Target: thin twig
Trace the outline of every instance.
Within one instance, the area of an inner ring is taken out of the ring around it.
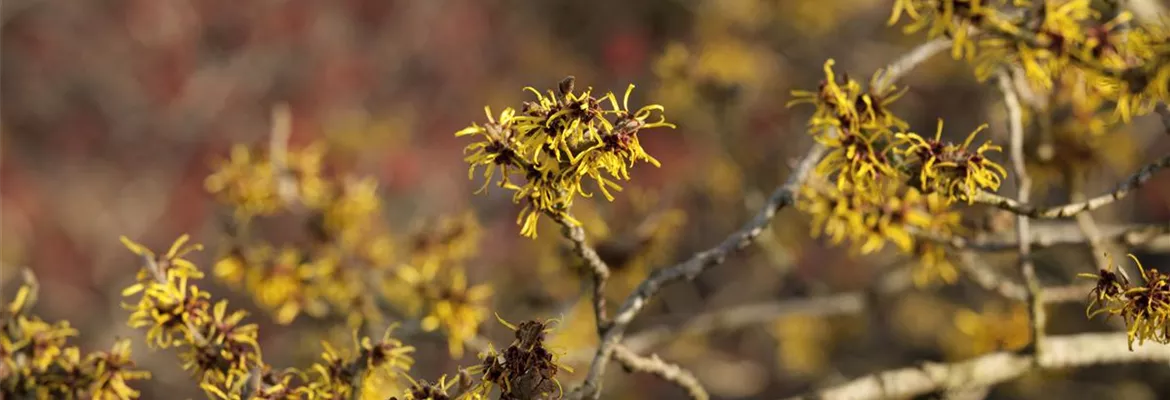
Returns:
[[[834,387],[820,390],[790,399],[851,400],[909,398],[935,392],[995,385],[1014,379],[1035,368],[1053,369],[1096,365],[1170,361],[1170,347],[1153,345],[1139,347],[1131,351],[1118,351],[1127,341],[1126,333],[1089,333],[1083,334],[1052,336],[1041,339],[1045,351],[1037,356],[1012,352],[998,352],[951,364],[928,362],[916,367],[900,368],[877,373]]]
[[[952,40],[940,38],[929,41],[913,49],[898,59],[882,70],[878,78],[873,81],[873,87],[874,91],[879,92],[892,85],[899,79],[913,69],[934,55],[952,46]]]
[[[827,317],[858,314],[874,306],[870,303],[873,294],[884,295],[899,293],[910,287],[912,280],[897,273],[884,275],[881,283],[866,291],[851,291],[805,298],[792,298],[737,305],[701,313],[690,317],[684,323],[664,322],[629,335],[621,344],[634,352],[645,352],[660,346],[664,343],[685,336],[700,336],[715,332],[730,332],[753,326],[770,323],[790,316]],[[1085,301],[1094,284],[1072,284],[1063,286],[1054,286],[1043,288],[1045,304],[1056,304]],[[570,364],[588,361],[592,352],[580,351],[568,354],[561,360]],[[1008,297],[1017,300],[1023,300],[1026,289],[1014,283],[1016,294]]]
[[[563,235],[573,243],[573,250],[585,263],[589,270],[592,277],[592,292],[594,313],[599,336],[606,330],[609,323],[607,315],[605,294],[604,292],[606,283],[610,275],[610,269],[606,262],[601,258],[593,247],[587,242],[586,233],[582,227],[571,223],[563,218],[552,216],[562,227]]]
[[[1109,266],[1109,262],[1105,255],[1106,252],[1104,248],[1105,242],[1101,237],[1100,230],[1090,211],[1089,212],[1078,213],[1075,217],[1077,225],[1087,240],[1097,270],[1107,270]],[[1084,193],[1083,187],[1087,178],[1077,169],[1073,169],[1067,177],[1067,185],[1069,189],[1069,196],[1071,201],[1083,201],[1086,197]]]
[[[865,291],[857,291],[822,295],[805,298],[791,298],[732,306],[682,318],[676,318],[658,323],[654,326],[630,335],[622,344],[632,351],[645,352],[669,340],[688,335],[702,335],[715,331],[732,331],[745,327],[769,322],[792,315],[811,316],[826,316],[854,314],[865,310],[871,292],[882,295],[902,292],[913,286],[908,268],[882,268],[891,272],[885,273]],[[563,359],[570,363],[587,362],[592,351],[582,350],[570,354]],[[904,262],[899,262],[894,266],[903,266]]]
[[[1096,209],[1113,203],[1124,198],[1134,190],[1140,187],[1152,178],[1156,172],[1170,165],[1170,156],[1164,156],[1142,168],[1119,185],[1114,191],[1091,198],[1081,202],[1076,202],[1048,208],[1038,208],[1023,201],[1015,200],[987,192],[978,192],[974,198],[975,202],[992,206],[1021,215],[1036,218],[1050,219],[1071,217],[1079,213]]]
[[[716,331],[732,331],[746,327],[771,322],[794,315],[816,317],[827,317],[860,313],[872,306],[868,301],[869,292],[864,291],[852,291],[813,297],[779,300],[735,306],[700,314],[691,319],[682,327],[664,325],[646,329],[631,335],[622,344],[634,351],[646,351],[673,337],[681,335],[701,335]],[[1054,304],[1085,301],[1093,285],[1074,284],[1063,286],[1053,286],[1044,288],[1043,304]],[[874,288],[878,295],[902,292],[905,285],[887,285],[884,289]],[[1008,298],[1023,300],[1025,289],[1017,284],[1013,284],[1015,294]]]
[[[1044,304],[1055,304],[1082,301],[1088,301],[1090,293],[1095,286],[1095,282],[1090,284],[1071,284],[1063,286],[1048,287],[1043,289],[1043,298]]]
[[[1026,204],[1029,200],[1031,185],[1031,179],[1026,170],[1026,161],[1024,157],[1024,133],[1022,109],[1013,85],[1010,73],[1006,70],[1000,70],[998,74],[998,82],[1004,96],[1004,100],[1009,116],[1010,144],[1010,156],[1017,182],[1017,197],[1020,202]],[[1041,298],[1041,287],[1031,255],[1031,242],[1027,240],[1018,240],[1018,250],[1020,274],[1024,277],[1027,296],[1026,300],[1030,308],[1032,345],[1028,349],[1036,352],[1044,331],[1046,316]],[[1016,224],[1017,238],[1030,238],[1030,217],[1018,214]]]
[[[798,298],[739,305],[703,313],[694,316],[681,327],[666,324],[643,330],[632,335],[622,344],[633,351],[646,351],[671,338],[683,335],[701,335],[715,331],[733,331],[740,328],[774,321],[791,315],[810,316],[826,316],[856,314],[866,309],[865,293],[861,291],[847,292],[807,298]]]
[[[702,385],[694,375],[682,367],[662,360],[655,353],[646,358],[621,345],[614,347],[613,356],[623,367],[632,372],[641,372],[653,374],[684,389],[690,398],[696,400],[707,400],[711,398]]]
[[[1158,239],[1170,237],[1170,223],[1160,223],[1156,224],[1139,224],[1128,226],[1120,226],[1104,229],[1098,235],[1098,240],[1115,242],[1122,245],[1131,247],[1146,245]],[[917,238],[943,244],[953,248],[984,252],[1016,250],[1020,242],[1014,237],[988,238],[971,239],[960,236],[945,236],[923,231],[914,233]],[[1091,240],[1077,226],[1049,225],[1047,226],[1031,226],[1031,246],[1035,249],[1066,245],[1083,245]]]
[[[273,107],[271,117],[272,126],[269,141],[269,159],[277,175],[277,193],[281,200],[290,208],[301,204],[297,191],[297,185],[296,178],[288,167],[288,143],[291,137],[292,125],[292,116],[288,104],[280,103]]]
[[[1028,290],[1025,286],[1021,285],[1005,276],[997,273],[986,266],[972,251],[966,250],[958,251],[960,260],[957,268],[983,288],[999,294],[1007,299],[1027,301],[1029,297]]]

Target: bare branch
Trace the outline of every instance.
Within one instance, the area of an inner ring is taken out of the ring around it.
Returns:
[[[960,251],[959,254],[960,261],[957,266],[961,271],[983,288],[999,294],[1007,299],[1026,301],[1029,296],[1028,289],[1014,281],[987,268],[977,256],[970,251]]]
[[[871,306],[868,302],[872,295],[889,295],[903,292],[911,287],[912,281],[905,267],[882,275],[872,287],[864,291],[853,291],[803,298],[788,298],[731,306],[686,317],[684,321],[661,322],[654,326],[629,335],[621,344],[634,352],[646,352],[673,339],[690,335],[703,335],[718,331],[733,331],[774,321],[791,316],[826,317],[861,313]],[[1052,304],[1085,301],[1093,285],[1073,285],[1045,287],[1043,299],[1045,304]],[[1011,288],[1005,290],[1011,293],[1000,293],[1009,299],[1023,300],[1027,291],[1020,285],[997,275],[996,284]],[[562,360],[570,364],[586,362],[593,352],[582,349],[566,355]]]
[[[563,226],[562,234],[573,243],[573,251],[586,263],[593,280],[593,307],[599,336],[607,329],[608,321],[604,291],[606,283],[610,275],[610,269],[606,262],[602,260],[594,248],[588,244],[585,231],[582,227],[571,223],[557,216],[553,216],[556,221]]]
[[[1149,245],[1159,239],[1170,237],[1170,223],[1158,223],[1160,224],[1117,226],[1101,229],[1098,239],[1102,241],[1111,241],[1126,246],[1136,246]],[[1033,249],[1067,245],[1080,245],[1088,243],[1090,239],[1077,225],[1062,225],[1031,226],[1030,241]],[[1015,237],[1005,237],[989,239],[970,239],[959,236],[944,236],[927,232],[914,232],[917,238],[943,244],[958,249],[987,252],[1014,250],[1020,245]]]
[[[1003,94],[1009,117],[1010,145],[1011,160],[1017,183],[1017,200],[1026,204],[1029,200],[1031,185],[1031,179],[1027,172],[1024,151],[1024,141],[1023,114],[1018,96],[1015,91],[1010,73],[1005,69],[1001,69],[998,74],[998,83]],[[1034,352],[1043,334],[1046,321],[1046,314],[1040,298],[1041,287],[1031,256],[1031,244],[1029,240],[1018,240],[1019,269],[1025,281],[1026,297],[1030,312],[1032,345],[1028,348]],[[1031,237],[1029,216],[1019,215],[1016,222],[1017,237],[1022,238]]]
[[[913,49],[892,63],[881,71],[880,77],[873,82],[873,89],[879,92],[883,89],[893,84],[903,76],[934,55],[951,47],[952,43],[949,39],[939,38],[925,43]]]
[[[292,125],[292,116],[289,106],[283,102],[273,107],[271,117],[271,132],[269,138],[269,160],[277,175],[276,183],[278,195],[288,208],[295,211],[300,211],[303,204],[297,189],[297,179],[288,166],[288,143],[291,137]]]
[[[1052,336],[1041,339],[1043,351],[1036,356],[1009,352],[999,352],[952,364],[928,362],[919,366],[884,371],[831,388],[825,389],[791,399],[854,400],[895,398],[906,398],[946,390],[960,390],[998,384],[1014,379],[1035,367],[1050,368],[1084,367],[1093,365],[1144,362],[1170,362],[1170,346],[1145,346],[1136,348],[1131,352],[1118,350],[1127,343],[1126,333],[1090,333],[1063,336]]]
[[[1082,202],[1076,202],[1049,208],[1038,208],[1023,201],[1019,201],[986,192],[978,192],[974,198],[975,202],[989,205],[1028,217],[1050,219],[1071,217],[1079,213],[1096,209],[1113,203],[1125,197],[1151,179],[1156,172],[1170,165],[1170,156],[1164,156],[1142,168],[1119,185],[1114,191],[1091,198]]]
[[[1075,217],[1077,225],[1087,240],[1090,249],[1095,262],[1096,269],[1108,269],[1109,263],[1105,255],[1105,241],[1102,237],[1098,225],[1090,212],[1078,213]],[[1066,177],[1066,185],[1069,190],[1070,201],[1083,201],[1086,197],[1083,189],[1086,178],[1078,168],[1070,172]]]
[[[690,398],[697,400],[707,400],[711,398],[696,377],[688,371],[677,365],[663,361],[655,353],[648,357],[643,357],[623,346],[619,345],[614,348],[613,356],[623,367],[632,372],[642,372],[654,374],[669,382],[673,383],[685,390]]]
[[[854,291],[814,297],[779,300],[734,306],[700,314],[690,319],[682,328],[665,324],[644,330],[633,335],[622,344],[633,351],[645,351],[673,337],[681,335],[700,335],[719,330],[732,330],[767,323],[792,315],[811,316],[828,316],[860,313],[866,308],[865,293],[860,291]]]

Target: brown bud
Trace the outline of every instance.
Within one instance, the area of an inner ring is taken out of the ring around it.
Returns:
[[[558,86],[560,93],[562,96],[570,94],[574,89],[575,80],[575,76],[570,75],[561,80]]]

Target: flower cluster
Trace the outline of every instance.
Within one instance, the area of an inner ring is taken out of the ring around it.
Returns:
[[[447,335],[452,356],[461,356],[464,342],[476,335],[479,325],[488,317],[484,305],[492,291],[485,285],[470,286],[461,264],[477,250],[479,225],[471,212],[433,222],[414,234],[397,236],[379,229],[381,206],[375,179],[337,178],[322,176],[323,147],[315,145],[263,158],[260,150],[237,147],[230,161],[207,179],[207,188],[233,208],[240,219],[226,253],[215,263],[214,274],[229,285],[246,290],[262,308],[272,311],[278,323],[287,324],[303,313],[314,318],[339,315],[347,320],[351,328],[381,323],[390,306],[419,319],[425,331],[441,330]],[[301,218],[309,244],[276,244],[250,238],[249,223],[256,216],[272,217],[282,215]],[[281,184],[295,188],[281,193]],[[283,169],[277,159],[288,159]],[[287,170],[282,182],[279,170]]]
[[[324,349],[321,361],[313,365],[314,379],[298,389],[299,394],[311,399],[366,398],[382,399],[404,390],[401,383],[409,378],[407,374],[414,361],[410,355],[415,349],[390,336],[393,330],[393,325],[377,343],[373,342],[367,337],[357,341],[356,351],[345,353],[339,351],[326,342],[321,342]]]
[[[500,322],[515,332],[515,340],[500,353],[491,348],[481,354],[482,364],[472,370],[482,373],[482,383],[472,390],[485,396],[494,388],[499,388],[500,400],[539,399],[560,398],[563,393],[563,389],[556,377],[559,370],[573,371],[557,361],[557,355],[547,348],[545,344],[547,334],[553,321],[530,320],[514,325],[500,318]]]
[[[810,134],[831,150],[817,166],[816,172],[821,176],[833,177],[841,188],[848,186],[866,189],[892,181],[906,184],[926,193],[941,192],[947,200],[969,200],[977,190],[997,190],[1006,171],[985,156],[986,152],[1001,149],[987,142],[975,150],[970,149],[976,131],[961,145],[943,142],[941,120],[934,139],[927,140],[915,133],[907,131],[908,125],[893,113],[888,107],[903,93],[880,81],[881,71],[875,74],[868,91],[863,89],[861,84],[847,76],[837,77],[833,70],[834,60],[829,59],[824,66],[826,77],[817,91],[795,90],[790,105],[810,103],[816,107],[808,123]]]
[[[955,268],[950,262],[943,247],[925,240],[916,240],[915,234],[951,235],[960,229],[960,214],[949,207],[944,197],[938,193],[925,194],[913,187],[900,186],[890,182],[864,189],[847,185],[841,188],[829,185],[808,185],[802,191],[803,200],[797,207],[812,217],[813,232],[815,236],[826,236],[834,245],[848,241],[852,244],[851,248],[861,254],[867,254],[882,249],[888,243],[892,243],[902,252],[919,256],[921,261],[921,267],[915,277],[916,283],[923,284],[938,276],[948,283],[957,279]]]
[[[205,187],[219,202],[233,206],[236,218],[242,223],[260,216],[271,216],[297,203],[312,207],[320,207],[326,202],[327,187],[321,176],[322,161],[325,154],[324,146],[316,145],[277,156],[285,158],[285,165],[275,165],[272,160],[274,155],[264,149],[240,144],[232,147],[229,159],[220,162],[216,172],[206,178]],[[281,185],[286,181],[292,185],[292,193],[282,193]]]
[[[188,245],[188,236],[182,235],[165,254],[156,254],[147,248],[124,237],[122,241],[129,250],[142,258],[143,266],[138,273],[136,283],[123,290],[124,297],[137,297],[136,303],[125,306],[132,311],[129,320],[130,327],[146,329],[148,342],[152,347],[181,349],[180,357],[183,367],[194,374],[201,388],[215,398],[230,399],[247,387],[264,398],[280,398],[289,392],[287,385],[290,376],[267,375],[262,378],[269,383],[260,387],[250,386],[256,373],[267,373],[269,368],[263,363],[257,337],[257,325],[242,323],[247,314],[242,311],[228,311],[226,300],[214,302],[209,294],[189,281],[203,278],[203,273],[192,263],[183,257],[187,254],[201,249],[200,245]]]
[[[1156,104],[1170,99],[1170,65],[1166,46],[1170,32],[1159,26],[1132,23],[1133,16],[1127,11],[1098,9],[1088,0],[981,1],[977,0],[897,0],[889,22],[892,26],[905,15],[912,22],[903,29],[908,33],[926,30],[929,37],[950,37],[955,41],[954,56],[972,61],[978,78],[985,79],[1004,65],[1019,65],[1035,89],[1050,90],[1063,74],[1073,71],[1083,76],[1083,85],[1113,103],[1116,116],[1127,122],[1134,116],[1150,113]]]
[[[968,150],[976,134],[987,126],[984,125],[970,134],[962,145],[944,143],[941,139],[943,124],[940,119],[935,137],[929,141],[914,133],[900,133],[895,135],[896,141],[906,146],[900,149],[905,170],[917,171],[917,176],[911,176],[911,185],[928,192],[940,193],[947,198],[963,200],[973,204],[975,193],[984,188],[997,189],[1006,173],[1003,167],[988,159],[985,154],[988,151],[1001,151],[1002,147],[986,142],[973,151]]]
[[[923,265],[916,277],[916,282],[923,283],[937,276],[951,283],[958,276],[947,258],[943,246],[915,239],[916,234],[950,235],[961,229],[959,213],[949,209],[954,201],[972,202],[976,193],[985,190],[997,190],[1007,171],[986,156],[989,151],[999,151],[1000,147],[987,142],[972,150],[974,136],[983,128],[973,131],[961,145],[942,140],[942,121],[933,139],[926,139],[908,129],[909,125],[888,108],[904,92],[881,80],[882,72],[875,74],[866,90],[860,83],[844,75],[839,77],[833,71],[834,60],[829,60],[824,64],[825,79],[816,91],[793,91],[794,99],[789,105],[808,103],[816,107],[808,123],[810,134],[830,150],[815,168],[816,175],[835,182],[831,188],[813,182],[803,190],[806,200],[797,205],[813,217],[813,235],[827,235],[835,244],[849,239],[862,254],[879,250],[889,241],[904,252],[919,256]]]
[[[526,202],[518,220],[523,236],[535,237],[539,216],[543,214],[572,223],[577,223],[567,212],[577,195],[591,198],[592,192],[585,188],[584,179],[589,177],[608,200],[614,199],[609,190],[621,190],[616,180],[629,180],[629,167],[640,161],[659,166],[658,161],[645,152],[640,143],[638,133],[645,129],[675,126],[666,122],[660,105],[650,105],[634,110],[629,109],[629,98],[634,86],[629,85],[620,104],[612,92],[596,98],[591,87],[579,93],[574,91],[574,79],[570,77],[561,82],[556,92],[549,90],[546,95],[533,88],[526,88],[536,96],[535,101],[526,101],[520,110],[506,108],[496,118],[489,108],[485,108],[488,121],[482,125],[476,123],[457,132],[455,136],[474,136],[478,141],[465,147],[466,160],[470,165],[468,178],[473,179],[477,169],[484,166],[484,184],[480,191],[486,190],[499,168],[498,185],[512,191],[514,203]],[[524,182],[519,184],[510,181],[514,173],[523,176]]]
[[[980,310],[961,308],[956,314],[953,321],[956,332],[943,337],[944,346],[955,358],[963,359],[996,351],[1014,351],[1022,348],[1031,342],[1030,321],[1026,304],[1017,302],[1010,305],[995,303]]]
[[[1047,110],[1038,110],[1028,115],[1042,130],[1036,135],[1025,136],[1025,152],[1027,156],[1027,170],[1032,177],[1033,187],[1041,190],[1044,185],[1068,185],[1070,178],[1081,179],[1083,174],[1096,170],[1104,170],[1109,173],[1133,170],[1136,161],[1137,145],[1131,131],[1134,127],[1116,120],[1113,105],[1096,91],[1082,84],[1083,75],[1071,69],[1063,73],[1048,97]]]
[[[235,210],[236,223],[232,225],[228,249],[213,268],[215,276],[232,286],[246,290],[261,307],[272,312],[279,323],[289,323],[302,313],[317,318],[340,313],[354,326],[374,317],[371,301],[363,295],[367,281],[376,269],[390,266],[393,249],[391,238],[377,231],[375,225],[381,206],[375,179],[332,179],[322,174],[323,145],[315,145],[282,154],[272,154],[241,145],[234,148],[230,159],[205,180],[207,189],[221,201]],[[273,217],[291,214],[302,219],[309,245],[276,245],[260,240],[249,240],[255,217]]]
[[[1082,274],[1078,276],[1096,280],[1096,285],[1089,294],[1089,304],[1086,310],[1088,318],[1102,314],[1121,317],[1128,329],[1129,346],[1131,351],[1135,341],[1140,345],[1147,340],[1165,344],[1170,343],[1170,276],[1155,269],[1146,270],[1135,256],[1129,255],[1140,270],[1144,283],[1136,285],[1130,282],[1123,271],[1117,271],[1111,260],[1109,269],[1102,269],[1096,274]]]
[[[462,356],[464,343],[478,334],[479,327],[489,314],[485,304],[493,293],[489,285],[470,285],[462,263],[474,253],[479,231],[474,215],[468,213],[459,218],[445,218],[414,235],[414,241],[409,264],[402,265],[394,270],[394,275],[383,284],[383,292],[410,317],[419,318],[424,331],[441,330],[447,337],[450,354],[454,357]]]
[[[479,400],[485,398],[487,391],[472,392],[471,377],[465,373],[460,375],[461,394],[446,394],[455,382],[441,378],[437,384],[419,383],[409,376],[414,348],[394,338],[392,324],[379,341],[353,336],[357,347],[352,351],[341,351],[324,341],[321,359],[305,372],[294,368],[276,371],[262,360],[256,325],[243,323],[246,313],[228,310],[226,301],[214,301],[209,294],[190,282],[203,276],[202,271],[183,256],[202,247],[189,244],[185,235],[177,240],[166,253],[159,255],[138,244],[123,238],[124,244],[145,262],[136,282],[123,292],[128,296],[138,296],[137,304],[131,306],[130,326],[147,329],[147,338],[154,347],[179,348],[184,369],[192,372],[203,389],[213,398],[236,400],[252,399],[327,400],[350,398],[374,399],[399,398],[408,400],[441,399]],[[137,393],[125,386],[125,381],[143,378],[146,374],[132,370],[133,364],[128,361],[128,345],[120,342],[113,352],[93,355],[85,361],[94,367],[67,368],[63,373],[82,370],[91,375],[68,375],[72,386],[64,387],[49,381],[47,375],[14,376],[11,380],[4,374],[0,381],[16,390],[90,390],[94,393],[123,394],[119,398],[134,397]],[[4,351],[13,351],[14,357],[5,357],[2,371],[28,371],[28,365],[58,365],[77,350],[62,349],[63,339],[75,333],[66,325],[51,327],[40,322],[45,328],[23,328],[36,339],[3,337]],[[23,291],[9,309],[22,312],[28,302],[28,291]],[[34,349],[28,348],[29,340],[49,341]],[[6,323],[5,328],[18,328]]]
[[[138,370],[132,359],[129,339],[119,339],[109,351],[101,351],[83,355],[77,347],[68,344],[68,339],[79,334],[67,321],[53,323],[47,322],[29,313],[36,301],[38,288],[35,278],[31,273],[25,273],[25,282],[18,290],[15,298],[0,311],[0,398],[55,398],[136,399],[141,394],[130,386],[131,381],[150,379],[150,372]]]

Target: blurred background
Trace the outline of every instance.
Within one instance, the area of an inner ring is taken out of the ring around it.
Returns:
[[[482,228],[479,255],[466,264],[471,281],[495,286],[492,308],[508,320],[564,317],[554,340],[578,372],[560,379],[569,388],[588,370],[588,352],[595,343],[588,304],[573,304],[578,287],[554,226],[544,225],[537,240],[522,238],[514,219],[519,209],[502,190],[473,197],[481,182],[468,180],[457,130],[484,118],[483,106],[498,110],[530,99],[523,86],[551,89],[566,75],[575,75],[577,87],[621,93],[633,82],[632,104],[661,103],[678,129],[646,131],[640,140],[663,167],[640,165],[615,202],[591,198],[577,211],[598,243],[653,243],[637,262],[621,262],[610,290],[616,304],[651,270],[716,243],[750,216],[812,142],[803,129],[812,108],[785,108],[791,89],[816,89],[825,59],[836,59],[836,70],[861,80],[923,40],[886,25],[892,2],[876,0],[708,0],[596,1],[444,0],[232,1],[214,0],[5,0],[0,8],[3,135],[0,139],[0,258],[5,302],[12,295],[19,267],[34,270],[43,288],[38,311],[47,320],[67,319],[82,332],[77,341],[84,351],[107,348],[116,337],[135,337],[134,354],[155,378],[138,386],[146,398],[203,398],[170,351],[146,349],[141,333],[127,327],[120,290],[133,281],[138,262],[117,240],[121,234],[160,250],[184,232],[209,247],[191,258],[206,267],[221,253],[222,211],[204,189],[204,180],[233,145],[266,142],[274,104],[288,103],[293,114],[291,148],[324,142],[327,169],[377,178],[387,230],[407,232],[425,219],[473,210]],[[702,335],[683,335],[645,348],[693,370],[716,398],[776,398],[922,360],[956,360],[1027,343],[1026,313],[961,278],[958,284],[914,288],[874,299],[862,312],[795,316]],[[812,237],[806,217],[787,209],[758,245],[695,280],[669,287],[630,330],[682,326],[689,316],[747,304],[865,290],[901,263],[893,253],[859,257]],[[968,65],[941,54],[902,81],[911,89],[893,108],[918,132],[933,133],[938,118],[946,119],[947,134],[961,138],[985,121],[992,125],[984,137],[1006,145],[1003,107],[994,84],[976,82]],[[1170,393],[1170,368],[1150,365],[1036,373],[981,394],[995,398],[1163,398]],[[1114,182],[1170,148],[1154,117],[1114,131],[1107,146],[1089,145],[1089,194],[1110,190]],[[326,323],[303,317],[283,328],[250,302],[209,277],[208,290],[254,313],[269,364],[306,367],[321,349],[303,338]],[[1170,176],[1160,176],[1130,199],[1094,215],[1103,224],[1161,221],[1170,216]],[[649,375],[628,374],[613,367],[605,398],[683,398],[682,391]],[[1067,283],[1075,273],[1093,271],[1093,256],[1086,247],[1068,247],[1039,254],[1045,282]],[[475,362],[473,354],[450,361],[443,338],[419,335],[407,339],[419,349],[416,377],[432,377]],[[1053,309],[1054,332],[1117,329],[1084,319],[1082,302]],[[1039,198],[1050,205],[1067,199],[1056,162]],[[510,341],[507,330],[489,318],[480,331],[499,345]],[[987,262],[1010,274],[1011,256],[989,256]],[[995,214],[973,208],[972,221]],[[1167,259],[1144,253],[1147,266]]]

